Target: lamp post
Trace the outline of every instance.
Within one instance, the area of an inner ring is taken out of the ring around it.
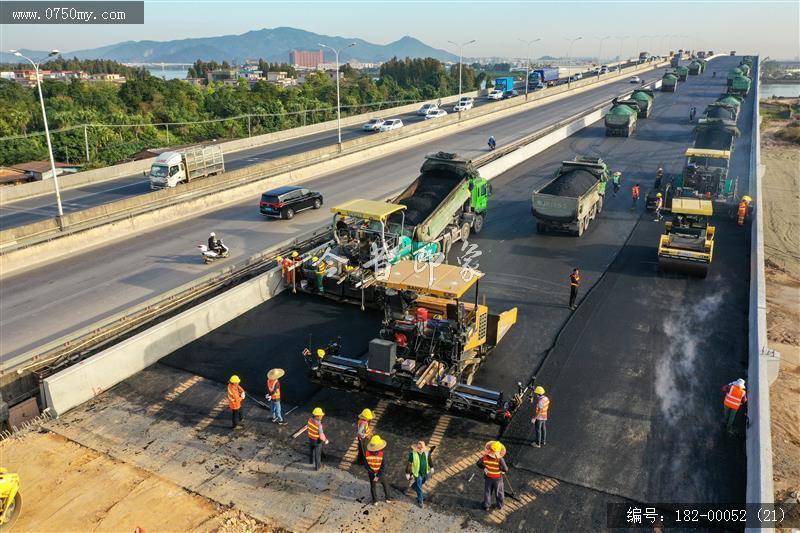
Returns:
[[[20,57],[28,61],[34,68],[36,77],[38,93],[40,101],[44,124],[52,176],[56,198],[58,216],[60,220],[63,215],[60,193],[51,140],[44,102],[41,86],[41,80],[39,71],[39,67],[41,60],[37,63],[17,50],[10,50],[15,56]],[[52,57],[61,53],[57,50],[53,50],[48,54],[47,58]]]
[[[642,51],[640,45],[641,39],[646,39],[650,37],[651,36],[644,35],[637,37],[637,49],[634,53],[638,56]]]
[[[622,60],[623,48],[623,42],[629,38],[631,37],[629,36],[621,36],[616,38],[620,40],[620,44],[618,58],[619,65],[618,63],[619,70],[621,70],[622,64],[623,58]]]
[[[599,75],[599,70],[601,63],[602,50],[603,42],[608,39],[612,37],[610,36],[607,36],[603,37],[596,37],[594,38],[599,40],[599,45],[597,61],[598,71],[598,77]]]
[[[570,87],[572,76],[569,71],[569,67],[571,56],[571,52],[573,44],[577,41],[582,39],[582,37],[577,37],[572,39],[568,38],[565,37],[566,40],[570,41],[570,44],[568,50],[567,60],[568,78],[568,87]]]
[[[528,100],[529,85],[530,63],[532,52],[532,48],[533,44],[541,40],[540,38],[532,40],[525,40],[520,38],[519,40],[524,43],[528,46],[527,53],[526,69],[525,84],[525,99]]]
[[[337,121],[338,143],[340,150],[342,142],[341,133],[341,125],[340,102],[340,86],[339,57],[340,51],[357,45],[354,41],[343,48],[337,49],[321,43],[318,45],[321,47],[327,48],[333,51],[335,55],[336,69],[336,86],[337,108]]]
[[[462,70],[463,56],[462,52],[464,46],[477,42],[474,39],[466,42],[460,43],[448,40],[447,42],[459,47],[459,103],[461,99],[462,89]]]

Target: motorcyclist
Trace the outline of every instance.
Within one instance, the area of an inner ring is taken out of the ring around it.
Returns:
[[[488,140],[488,145],[490,149],[490,150],[494,150],[496,147],[496,141],[494,137],[492,136],[490,136]]]
[[[209,251],[212,251],[218,254],[222,253],[222,246],[221,241],[216,238],[215,232],[210,232],[208,239],[208,247]]]

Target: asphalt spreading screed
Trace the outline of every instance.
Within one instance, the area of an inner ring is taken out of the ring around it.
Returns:
[[[557,180],[551,183],[538,192],[544,194],[569,197],[579,197],[597,182],[597,178],[592,173],[582,169],[574,169],[564,174]]]

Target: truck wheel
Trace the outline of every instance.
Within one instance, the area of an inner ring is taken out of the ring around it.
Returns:
[[[285,219],[291,219],[293,218],[295,213],[293,209],[291,208],[287,208],[284,212],[283,214]]]
[[[450,254],[449,253],[451,248],[451,240],[449,235],[445,235],[447,236],[443,237],[442,242],[441,249],[442,247],[442,252],[445,256],[445,257]]]
[[[469,237],[470,233],[470,225],[466,222],[462,224],[460,238],[463,241],[467,241]]]
[[[475,234],[479,234],[481,231],[484,223],[484,219],[483,215],[477,215],[474,220],[472,230],[473,230]]]
[[[579,219],[578,222],[577,237],[581,237],[584,231],[584,219]]]
[[[602,213],[603,203],[604,199],[601,197],[598,202],[597,205],[597,213],[598,215],[601,211]]]

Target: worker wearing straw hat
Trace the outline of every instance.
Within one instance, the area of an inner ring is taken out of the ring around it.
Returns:
[[[268,372],[267,381],[267,392],[266,397],[269,401],[271,405],[272,415],[272,422],[281,425],[285,424],[282,417],[281,402],[281,388],[279,378],[285,375],[285,370],[278,368],[273,368]]]
[[[499,510],[503,508],[504,496],[503,474],[508,472],[508,468],[503,458],[506,453],[506,449],[504,445],[498,441],[490,441],[486,443],[482,457],[478,461],[477,466],[483,470],[485,480],[483,509],[488,512],[492,506],[493,497]]]
[[[373,505],[377,505],[377,485],[380,483],[383,487],[386,503],[391,502],[390,498],[388,486],[385,479],[386,465],[384,454],[384,450],[388,443],[378,435],[372,437],[367,445],[367,450],[365,456]]]

